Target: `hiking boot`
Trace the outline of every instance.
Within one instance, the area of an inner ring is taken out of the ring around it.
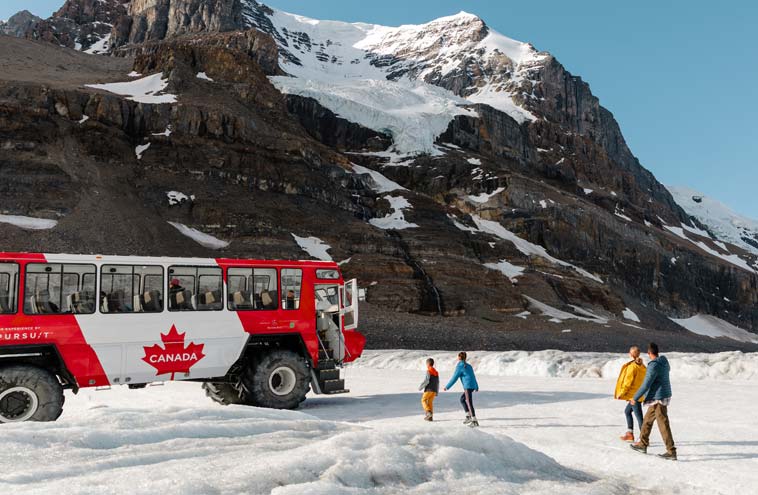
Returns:
[[[433,414],[429,412],[427,412],[424,418],[425,421],[433,421]]]
[[[468,414],[463,422],[464,425],[467,425],[471,423],[472,421],[472,420],[471,416],[468,416]]]
[[[647,453],[647,447],[638,442],[630,445],[630,448],[635,451],[645,454]]]
[[[666,452],[668,453],[660,454],[659,453],[658,457],[666,460],[676,461],[677,460],[677,456],[676,453],[670,453]]]
[[[634,442],[634,436],[632,432],[628,431],[625,435],[621,436],[620,439],[621,441],[630,442]]]
[[[476,418],[474,417],[473,417],[468,424],[469,427],[479,427],[479,424]]]

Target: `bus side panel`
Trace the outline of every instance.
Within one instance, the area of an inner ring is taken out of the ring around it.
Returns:
[[[88,344],[74,315],[68,314],[44,315],[28,315],[24,314],[25,273],[26,263],[22,263],[18,289],[19,293],[17,315],[0,316],[0,343],[6,345],[50,344],[57,348],[68,370],[75,378],[79,387],[96,386],[107,386],[109,382],[98,357],[93,348]],[[28,260],[45,262],[44,256],[39,259]]]

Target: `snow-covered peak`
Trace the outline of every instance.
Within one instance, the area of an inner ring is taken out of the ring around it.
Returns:
[[[250,25],[270,34],[279,46],[281,67],[289,76],[272,77],[272,82],[283,92],[312,98],[341,117],[381,132],[389,133],[394,137],[396,151],[403,153],[436,153],[434,142],[456,115],[470,113],[463,106],[474,103],[486,103],[508,114],[520,123],[536,119],[522,104],[531,97],[533,79],[530,75],[548,56],[529,44],[511,39],[492,30],[478,16],[463,12],[421,24],[390,27],[372,24],[312,19],[270,8],[249,0],[242,14]]]
[[[758,255],[758,221],[746,217],[735,212],[726,205],[717,200],[710,198],[695,190],[685,187],[668,187],[677,204],[682,207],[689,216],[693,217],[706,226],[710,233],[719,240],[733,244]]]

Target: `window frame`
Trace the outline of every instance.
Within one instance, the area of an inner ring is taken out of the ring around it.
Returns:
[[[194,309],[189,310],[171,309],[170,300],[170,281],[175,276],[171,274],[171,270],[177,268],[188,268],[196,270],[192,276],[193,280],[193,288],[192,293],[196,298],[200,295],[197,292],[199,286],[199,281],[200,275],[198,272],[199,269],[215,269],[219,270],[219,276],[221,279],[221,290],[222,298],[225,291],[224,268],[217,265],[170,265],[166,267],[166,286],[165,307],[166,311],[178,313],[209,312],[223,311],[226,306],[222,303],[218,309]],[[207,273],[202,276],[212,276]],[[177,275],[180,277],[184,275]]]
[[[18,314],[20,297],[20,285],[21,267],[18,262],[8,261],[1,261],[0,265],[15,265],[16,270],[13,278],[10,273],[3,273],[3,275],[8,275],[7,293],[10,298],[11,294],[10,287],[13,280],[15,283],[15,307],[6,313],[0,312],[0,317]]]
[[[270,312],[282,310],[279,298],[281,293],[280,278],[280,268],[269,266],[226,266],[226,276],[228,281],[230,277],[243,277],[245,280],[245,292],[250,292],[251,300],[251,305],[253,305],[253,292],[255,289],[256,270],[269,270],[275,272],[276,290],[276,307],[272,309],[255,309],[254,307],[241,309],[232,307],[232,296],[227,287],[226,294],[226,307],[228,311],[237,312]],[[233,269],[251,270],[251,275],[230,275],[228,271]],[[269,285],[271,280],[271,274],[259,275],[269,277]]]
[[[144,292],[144,282],[146,277],[157,277],[159,274],[150,274],[141,276],[135,272],[135,267],[152,268],[159,268],[161,272],[160,276],[163,280],[165,276],[165,266],[157,264],[134,264],[112,263],[104,263],[100,265],[100,275],[99,279],[100,283],[98,294],[97,312],[100,314],[109,315],[146,314],[158,314],[164,312],[166,307],[165,302],[165,298],[162,294],[160,299],[161,305],[160,309],[156,311],[103,312],[102,308],[104,288],[103,283],[103,275],[110,275],[111,277],[118,275],[125,277],[131,275],[132,285],[132,293],[134,290],[134,277],[137,276],[139,280],[137,286],[137,296],[141,296]],[[127,267],[131,268],[131,273],[118,274],[110,273],[104,273],[104,267]],[[129,297],[129,302],[133,305],[133,298],[135,294],[131,293]]]
[[[34,316],[87,315],[97,314],[98,310],[97,306],[92,312],[84,313],[77,313],[60,311],[63,305],[63,276],[67,273],[63,270],[67,266],[93,267],[95,276],[96,276],[94,289],[95,305],[98,306],[97,281],[98,266],[93,263],[81,263],[59,262],[55,261],[47,262],[41,262],[36,261],[26,263],[24,267],[24,288],[23,315]],[[32,272],[33,275],[45,274],[48,275],[47,284],[47,289],[49,292],[50,281],[49,276],[56,273],[61,276],[60,285],[60,295],[58,302],[59,311],[54,313],[26,313],[26,293],[28,286],[29,267],[35,265],[61,265],[61,272],[46,272],[40,273]],[[77,290],[81,285],[81,274],[76,273],[77,277]]]

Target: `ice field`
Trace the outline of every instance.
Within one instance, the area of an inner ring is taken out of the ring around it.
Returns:
[[[216,405],[204,396],[199,384],[175,383],[133,391],[120,386],[107,391],[82,390],[78,396],[68,393],[63,416],[57,422],[0,425],[0,490],[4,493],[151,493],[214,494],[241,493],[308,494],[462,493],[517,494],[751,494],[758,485],[758,432],[755,415],[758,356],[735,353],[714,354],[670,354],[674,397],[669,412],[680,461],[674,463],[656,458],[664,450],[656,429],[648,456],[633,452],[617,438],[625,431],[624,403],[612,399],[616,373],[624,356],[587,353],[469,353],[482,389],[474,397],[481,428],[473,430],[461,424],[460,386],[437,397],[434,423],[423,422],[417,387],[423,378],[422,360],[428,355],[436,357],[443,385],[454,364],[454,352],[374,351],[343,372],[351,394],[330,397],[310,396],[298,412]]]

